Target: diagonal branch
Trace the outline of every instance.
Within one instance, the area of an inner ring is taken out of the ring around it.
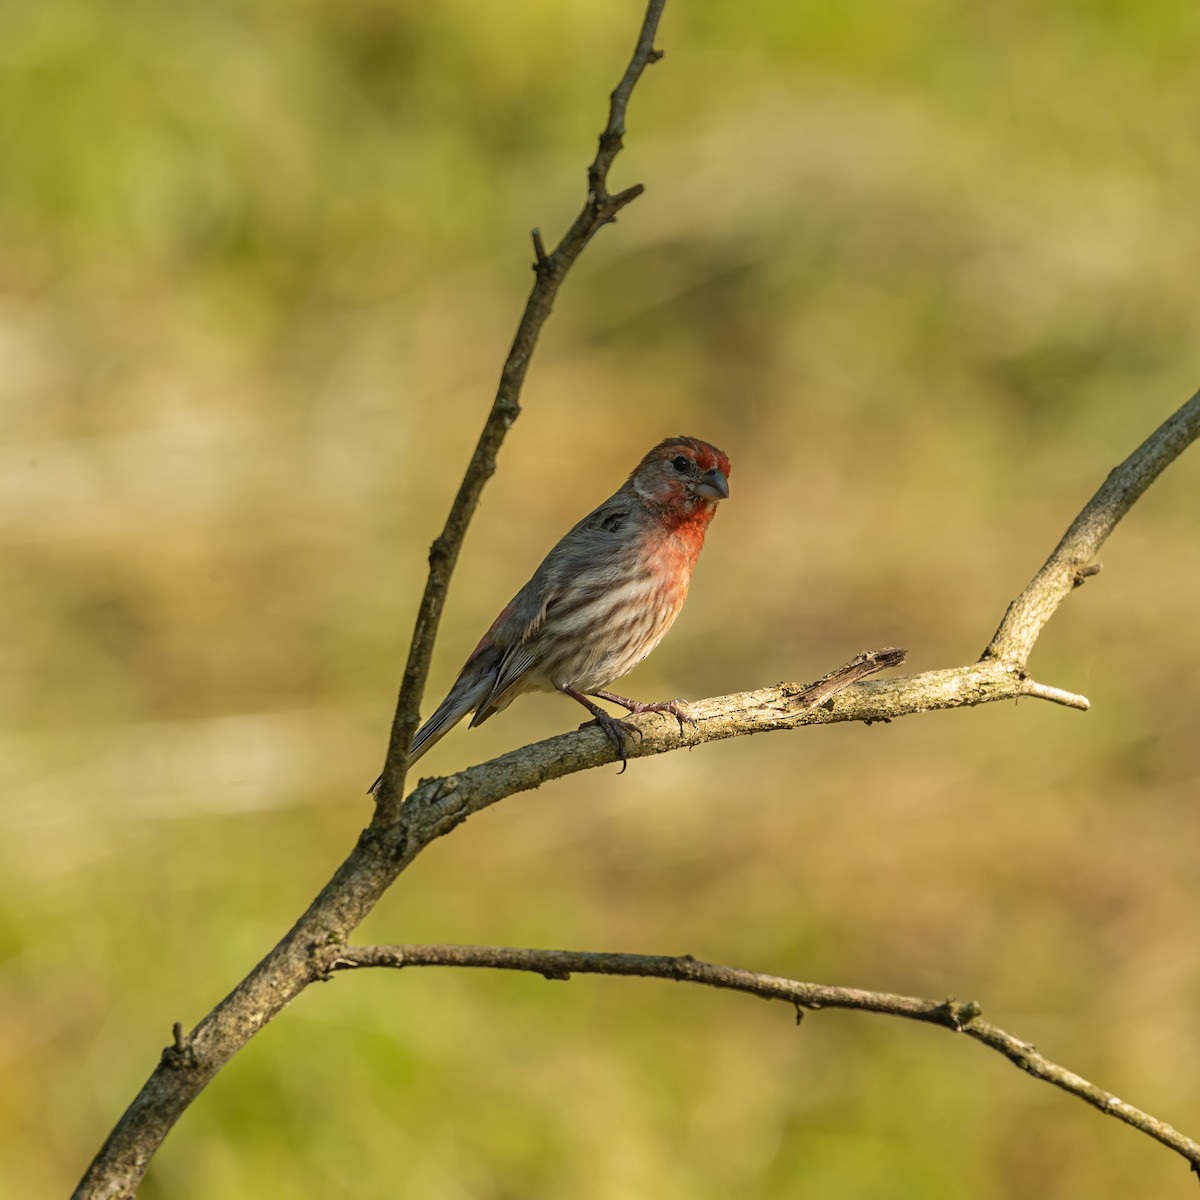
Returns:
[[[628,759],[661,754],[730,738],[841,722],[886,723],[903,716],[1023,698],[1042,698],[1083,710],[1089,706],[1086,698],[1029,680],[1020,670],[999,661],[985,660],[975,664],[883,680],[856,683],[813,706],[807,697],[822,685],[785,684],[688,703],[688,713],[694,722],[681,735],[673,721],[657,714],[634,719],[641,737],[626,746]],[[579,729],[526,746],[444,778],[423,780],[404,803],[393,851],[405,866],[431,842],[453,830],[470,816],[510,796],[615,760],[612,744],[591,721]]]
[[[1198,392],[1111,473],[1067,531],[1057,547],[1029,585],[1009,607],[983,658],[998,659],[1023,669],[1040,632],[1067,594],[1100,568],[1089,563],[1122,518],[1161,472],[1200,435],[1200,392]]]
[[[553,252],[546,254],[539,229],[533,231],[535,280],[502,370],[496,396],[443,529],[430,549],[428,577],[418,612],[392,725],[384,769],[377,788],[377,826],[394,821],[404,788],[407,754],[419,721],[419,711],[450,580],[469,525],[485,485],[496,470],[497,455],[509,429],[520,414],[519,398],[531,357],[562,282],[592,236],[644,190],[640,183],[613,196],[607,192],[608,172],[622,145],[627,104],[646,66],[662,57],[653,45],[665,0],[650,0],[631,60],[610,98],[609,115],[595,158],[588,169],[588,192],[583,207]]]
[[[973,1001],[933,1000],[865,990],[802,982],[697,960],[689,956],[663,956],[462,945],[371,945],[331,947],[319,957],[327,976],[340,971],[366,967],[400,968],[438,966],[497,969],[537,973],[550,980],[567,981],[575,974],[658,978],[738,991],[795,1005],[798,1023],[804,1009],[836,1008],[889,1015],[932,1024],[966,1035],[999,1052],[1024,1071],[1066,1091],[1103,1112],[1130,1125],[1183,1156],[1200,1174],[1200,1144],[1165,1122],[1128,1103],[1042,1055],[1032,1044],[982,1019],[980,1007]]]

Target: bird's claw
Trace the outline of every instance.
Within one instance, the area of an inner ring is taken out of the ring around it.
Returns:
[[[633,733],[642,741],[644,732],[635,724],[615,717],[592,703],[584,696],[568,688],[560,688],[581,702],[592,713],[597,724],[601,727],[612,744],[621,763],[623,772],[627,764],[626,734]],[[589,695],[623,706],[631,716],[649,712],[664,712],[674,716],[679,725],[680,736],[683,735],[685,721],[695,727],[698,723],[689,713],[685,702],[681,699],[659,702],[644,702],[631,700],[608,691],[595,691]]]
[[[674,716],[678,722],[680,735],[683,735],[685,722],[695,728],[699,727],[697,720],[689,713],[686,703],[682,700],[678,699],[665,704],[662,711],[667,712]]]
[[[640,741],[644,735],[638,727],[630,722],[619,719],[606,713],[596,717],[596,722],[604,732],[613,746],[618,758],[622,765],[619,773],[623,773],[627,767],[626,734],[636,734]]]

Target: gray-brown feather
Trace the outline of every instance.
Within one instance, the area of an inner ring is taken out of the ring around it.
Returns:
[[[636,499],[622,490],[575,525],[550,552],[510,605],[511,611],[502,628],[494,630],[494,643],[505,649],[491,689],[477,709],[472,727],[501,710],[519,693],[531,690],[552,690],[563,683],[584,691],[598,688],[627,672],[633,664],[620,671],[619,655],[614,656],[598,639],[587,637],[588,627],[603,619],[606,612],[620,601],[614,591],[630,583],[630,527],[640,522]],[[648,574],[641,572],[641,577],[650,583]]]
[[[475,711],[471,726],[482,723],[524,692],[568,687],[582,693],[595,692],[623,676],[655,648],[672,624],[683,603],[707,518],[685,539],[669,517],[688,516],[695,507],[712,508],[695,497],[680,502],[679,479],[671,475],[670,462],[675,455],[702,452],[729,467],[721,452],[696,439],[675,437],[650,450],[619,491],[578,522],[547,555],[527,584],[517,593],[466,664],[447,697],[417,733],[410,756],[410,765],[470,711]]]

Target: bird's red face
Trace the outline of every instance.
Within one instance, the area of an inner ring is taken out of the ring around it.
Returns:
[[[729,496],[730,462],[726,455],[711,444],[689,437],[678,437],[665,440],[648,453],[630,477],[630,484],[641,497],[653,505],[685,519],[703,514],[705,525],[715,510],[716,503]]]

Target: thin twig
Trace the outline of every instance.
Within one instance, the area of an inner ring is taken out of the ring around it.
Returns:
[[[541,271],[547,268],[548,262],[548,256],[544,244],[540,228],[534,227],[531,232],[531,239],[533,244],[535,256],[535,271]]]
[[[569,980],[573,974],[658,978],[738,991],[808,1009],[837,1008],[888,1015],[932,1024],[970,1037],[999,1052],[1027,1073],[1050,1083],[1139,1130],[1183,1156],[1196,1171],[1200,1171],[1200,1144],[1165,1122],[1128,1103],[1042,1055],[1032,1044],[982,1019],[978,1004],[950,999],[939,1001],[887,993],[803,982],[701,961],[688,956],[666,956],[463,945],[368,945],[336,948],[325,955],[325,973],[368,967],[400,968],[439,966],[494,969],[531,972],[552,980]]]
[[[1081,711],[1088,711],[1090,707],[1090,702],[1087,697],[1059,688],[1039,683],[1029,679],[1024,679],[1021,684],[1021,694],[1042,699]]]
[[[430,548],[428,577],[418,611],[392,725],[385,763],[376,791],[376,829],[395,822],[405,784],[407,755],[419,721],[419,712],[443,608],[462,543],[486,482],[495,473],[497,456],[507,432],[520,414],[519,398],[531,357],[563,280],[593,235],[644,190],[639,183],[611,197],[607,191],[608,173],[622,145],[627,106],[633,89],[648,64],[660,57],[653,46],[665,0],[650,0],[631,60],[610,98],[608,119],[594,160],[588,169],[588,193],[581,210],[553,252],[546,254],[539,229],[534,231],[535,279],[502,371],[496,395],[442,532]]]

